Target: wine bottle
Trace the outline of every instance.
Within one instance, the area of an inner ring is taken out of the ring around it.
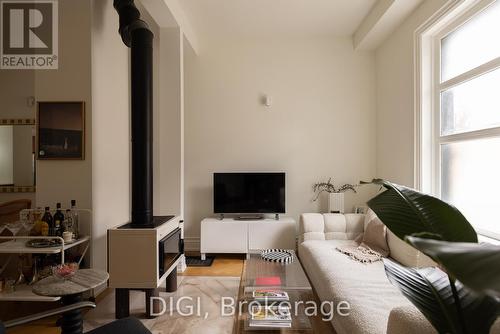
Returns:
[[[53,218],[54,222],[54,236],[62,236],[63,230],[64,215],[61,211],[61,203],[57,203],[56,206],[56,213],[55,213]]]
[[[42,218],[42,221],[46,223],[48,225],[49,231],[49,236],[54,236],[54,224],[52,215],[50,213],[50,207],[45,207],[45,212]]]
[[[72,222],[74,238],[77,239],[79,238],[79,220],[78,211],[76,207],[76,200],[71,200],[71,206]]]

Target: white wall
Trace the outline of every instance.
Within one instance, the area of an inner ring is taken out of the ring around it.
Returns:
[[[30,125],[28,126],[14,126],[13,131],[13,160],[14,172],[13,170],[14,183],[16,186],[33,185],[34,180],[33,169],[33,136],[35,132],[35,126]]]
[[[212,173],[219,171],[285,171],[287,175],[287,215],[298,219],[299,213],[326,210],[325,202],[311,202],[313,183],[333,176],[336,183],[356,183],[360,180],[369,180],[375,176],[376,163],[375,158],[375,70],[373,53],[354,52],[351,38],[315,37],[310,39],[243,41],[233,41],[226,44],[212,45],[197,56],[186,51],[185,68],[185,214],[187,239],[199,237],[200,219],[213,215],[212,202]],[[355,204],[363,204],[373,192],[366,187],[359,196],[347,195],[347,210]],[[265,108],[261,102],[262,93],[273,97],[273,107]]]
[[[154,119],[154,215],[164,215],[173,214],[182,216],[182,143],[183,129],[182,125],[183,107],[182,91],[183,65],[183,37],[179,28],[162,28],[155,37],[155,46],[159,49],[157,53],[159,57],[157,61],[158,69],[155,73],[155,95],[158,99],[158,104],[155,110]]]
[[[86,105],[86,148],[85,161],[37,161],[37,183],[36,206],[55,206],[56,202],[61,202],[68,207],[70,199],[76,199],[80,208],[91,208],[91,134],[91,117],[92,113],[90,93],[90,0],[83,1],[59,0],[59,68],[55,70],[0,70],[0,100],[2,104],[0,110],[0,118],[35,118],[36,108],[27,104],[27,97],[34,96],[39,101],[84,101]],[[21,194],[1,194],[0,200],[3,201],[21,198],[35,199],[35,194],[31,193]]]
[[[25,118],[35,118],[36,108],[33,106],[29,106],[27,102],[28,97],[33,97],[35,94],[35,71],[31,70],[12,70],[0,69],[0,99],[1,103],[0,110],[0,118],[14,119]]]
[[[107,229],[119,225],[126,223],[130,220],[130,146],[129,63],[129,50],[122,42],[118,32],[118,15],[112,5],[112,0],[92,0],[92,73],[92,108],[94,112],[92,120],[92,141],[93,145],[92,156],[92,179],[91,184],[93,204],[93,265],[97,268],[106,269],[107,259]]]
[[[35,96],[35,81],[34,77],[35,73],[33,70],[10,70],[0,69],[0,119],[9,119],[30,118],[34,119],[36,108],[27,104],[27,98]],[[35,204],[35,193],[0,193],[0,203],[20,199],[30,199],[33,207]],[[2,169],[0,166],[0,174]]]
[[[448,1],[444,0],[427,0],[411,14],[376,51],[377,123],[377,176],[403,185],[414,186],[414,72],[414,42],[413,38],[415,30]]]
[[[91,16],[90,1],[59,0],[59,68],[55,70],[41,70],[35,71],[35,96],[38,101],[85,101],[85,121],[86,125],[85,134],[85,160],[37,160],[37,187],[36,198],[37,206],[48,206],[55,207],[57,202],[62,202],[63,206],[70,206],[70,199],[75,199],[79,208],[92,209],[91,185],[92,181],[92,151],[91,147],[92,127],[91,79],[90,40]]]

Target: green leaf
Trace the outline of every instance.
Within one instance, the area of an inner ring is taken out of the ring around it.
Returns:
[[[442,239],[441,235],[431,233],[427,232],[418,232],[420,233],[415,233],[410,236],[415,237],[416,237],[428,239],[442,240]],[[405,237],[408,238],[408,237],[409,236]]]
[[[488,333],[498,314],[499,306],[498,301],[488,296],[474,294],[459,282],[455,283],[460,299],[460,312],[457,308],[448,276],[441,269],[431,267],[419,269],[413,268],[407,268],[390,259],[383,259],[387,276],[392,283],[400,289],[403,294],[419,309],[439,333],[452,333],[459,334],[472,333],[476,334]]]
[[[492,296],[500,297],[500,246],[478,244],[476,243],[465,243],[449,242],[425,239],[409,236],[406,239],[410,244],[430,257],[446,269],[447,273],[460,281],[474,291]]]
[[[376,196],[366,203],[373,210],[384,224],[395,234],[400,238],[418,233],[426,233],[440,236],[444,240],[462,242],[477,242],[477,235],[474,229],[460,211],[453,206],[437,198],[403,186],[398,185],[379,179],[374,179],[371,183],[382,185],[386,190]]]

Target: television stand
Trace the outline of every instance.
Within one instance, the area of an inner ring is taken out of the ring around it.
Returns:
[[[236,216],[235,220],[245,221],[256,220],[263,220],[264,218],[264,216],[262,215],[242,215],[237,217]]]
[[[221,220],[218,218],[206,218],[202,220],[201,225],[200,252],[203,260],[206,254],[218,254],[223,253],[242,254],[259,253],[264,249],[271,249],[275,248],[284,249],[296,249],[296,224],[294,219],[289,217],[280,217],[279,221],[273,218],[245,220],[237,220],[233,218],[225,218]]]

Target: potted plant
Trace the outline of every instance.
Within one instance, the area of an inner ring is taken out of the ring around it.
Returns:
[[[328,205],[328,213],[344,213],[344,193],[348,191],[352,191],[356,194],[356,189],[354,189],[360,185],[345,184],[337,188],[332,182],[330,177],[327,182],[321,182],[313,184],[313,190],[316,194],[313,201],[316,201],[323,192],[327,192],[329,194]]]
[[[384,259],[385,270],[389,279],[423,314],[439,333],[469,334],[476,333],[489,333],[491,326],[500,314],[500,246],[479,244],[476,232],[460,211],[453,206],[435,197],[421,193],[415,190],[379,179],[374,179],[371,183],[381,185],[385,190],[366,203],[393,233],[433,259],[439,267],[419,268],[407,268],[389,259]]]

